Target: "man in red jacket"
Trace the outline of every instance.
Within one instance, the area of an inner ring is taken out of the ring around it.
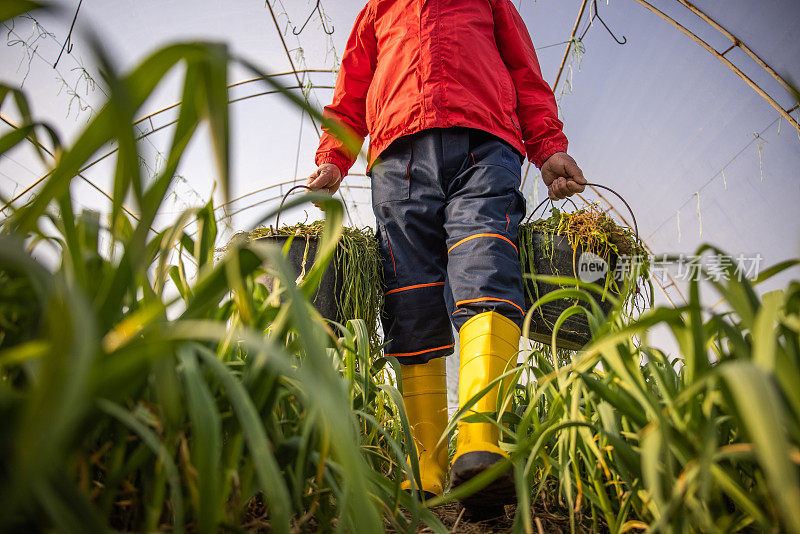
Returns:
[[[372,197],[386,285],[383,325],[388,344],[385,350],[401,362],[404,405],[413,432],[420,469],[420,480],[403,484],[431,495],[442,494],[447,468],[446,440],[439,441],[447,422],[444,356],[454,351],[451,323],[460,331],[459,403],[463,405],[516,364],[524,302],[516,231],[526,209],[519,187],[524,154],[539,168],[552,200],[582,192],[586,181],[574,160],[566,154],[567,144],[552,91],[543,79],[528,31],[510,0],[370,0],[358,16],[346,46],[331,105],[325,107],[324,116],[337,121],[358,139],[370,136],[367,173],[372,177]],[[459,423],[456,453],[450,470],[451,488],[459,485],[508,455],[500,446],[497,424],[486,422]],[[357,157],[357,150],[325,129],[315,159],[318,168],[307,180],[308,187],[335,192]],[[477,515],[498,513],[515,492],[510,472],[462,503]],[[509,386],[501,380],[471,407],[474,413],[498,412],[498,397]]]

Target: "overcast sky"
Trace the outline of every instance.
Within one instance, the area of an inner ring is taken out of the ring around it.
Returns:
[[[618,45],[599,22],[586,32],[582,57],[572,56],[557,92],[571,152],[590,181],[606,184],[621,193],[635,209],[642,237],[655,253],[692,253],[701,242],[711,242],[735,255],[762,256],[762,266],[797,255],[800,243],[800,137],[761,97],[719,61],[688,38],[632,0],[598,1],[600,16],[626,45]],[[53,122],[68,140],[80,131],[104,97],[102,85],[82,32],[91,26],[124,71],[158,47],[177,40],[206,39],[227,42],[234,54],[246,57],[271,72],[285,72],[291,68],[268,8],[260,1],[85,0],[78,15],[71,53],[62,55],[56,71],[52,68],[69,28],[78,0],[57,2],[63,9],[61,16],[37,15],[38,30],[30,20],[17,20],[12,31],[4,30],[0,59],[0,79],[24,86],[36,115]],[[233,197],[309,174],[314,169],[313,156],[318,139],[314,126],[275,94],[243,100],[232,105]],[[796,0],[699,0],[695,3],[745,42],[781,74],[800,81],[800,42],[795,35],[800,21],[800,3]],[[333,70],[362,1],[322,0],[327,26],[315,12],[299,37],[292,33],[308,16],[317,1],[282,0],[273,7],[296,67]],[[552,84],[581,1],[515,0],[536,45],[545,79]],[[176,184],[174,200],[160,220],[165,225],[182,207],[199,204],[211,194],[215,178],[206,138],[196,139],[180,172],[185,181]],[[0,191],[7,196],[33,182],[44,170],[26,150],[0,159]],[[346,183],[352,187],[344,191],[353,225],[372,225],[368,186],[360,161]],[[279,190],[271,189],[234,203],[231,230],[247,230],[276,205],[274,201],[248,207],[276,196]],[[674,0],[652,1],[722,52],[730,43]],[[727,55],[787,109],[794,105],[789,94],[737,49]],[[178,101],[178,73],[173,74],[140,113],[141,117]],[[153,168],[170,137],[169,127],[148,137],[144,147]],[[82,206],[105,210],[108,202],[86,185],[74,185]],[[524,190],[531,203],[545,194],[532,166]],[[102,187],[108,187],[111,159],[86,173]],[[331,89],[314,88],[310,102],[319,107],[331,101]],[[265,87],[251,83],[230,91],[234,98],[260,93]],[[334,74],[316,73],[309,76],[315,86],[333,86]],[[142,125],[144,131],[167,123],[174,117],[167,112]],[[242,68],[231,67],[230,83],[251,77]],[[95,86],[81,76],[81,66],[100,83]],[[307,216],[300,211],[287,215],[287,222]],[[588,8],[578,33],[582,33],[590,17]],[[281,78],[288,84],[297,84],[292,76]],[[315,218],[320,214],[311,208],[307,217]],[[779,287],[785,278],[767,287]]]

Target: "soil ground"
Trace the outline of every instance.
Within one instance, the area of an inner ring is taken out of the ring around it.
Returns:
[[[496,534],[512,532],[516,505],[505,506],[505,516],[487,521],[471,521],[466,519],[463,507],[457,501],[431,509],[451,534]],[[556,503],[547,503],[539,501],[532,507],[533,529],[536,534],[559,534],[571,531],[568,511]],[[259,533],[267,533],[271,531],[263,501],[257,496],[251,500],[248,514],[240,528],[246,532]],[[577,517],[575,532],[582,534],[592,532],[590,519]],[[316,532],[315,522],[312,517],[305,526],[306,532]],[[433,532],[424,523],[420,523],[417,532],[422,534]],[[387,533],[394,534],[398,532],[390,522],[386,521],[384,525]],[[191,528],[186,529],[190,532],[195,531]],[[302,533],[303,529],[294,529]],[[608,531],[601,527],[601,532]]]
[[[449,532],[461,534],[496,534],[512,532],[513,522],[516,506],[506,506],[506,516],[489,521],[471,522],[464,518],[463,508],[459,503],[455,502],[432,509],[433,513],[440,519]],[[560,510],[556,512],[548,510],[543,506],[533,506],[534,530],[537,534],[559,534],[570,531],[569,517],[566,511]],[[575,526],[578,533],[591,532],[590,525],[579,524]],[[428,533],[432,530],[423,524],[418,528],[417,533]],[[387,532],[394,532],[391,528],[387,528]]]

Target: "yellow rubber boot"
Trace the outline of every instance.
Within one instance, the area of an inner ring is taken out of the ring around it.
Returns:
[[[445,483],[448,460],[446,439],[437,447],[439,440],[447,425],[447,398],[445,358],[436,358],[425,364],[409,365],[401,365],[403,397],[405,409],[415,444],[421,478],[419,487],[427,497],[442,495]],[[410,479],[402,483],[401,489],[410,490],[412,486]]]
[[[509,363],[519,351],[520,328],[512,321],[497,312],[485,312],[472,317],[461,328],[459,334],[460,351],[459,404],[463,405],[505,372],[515,366],[515,362]],[[508,455],[499,447],[499,429],[493,423],[475,423],[459,422],[456,452],[451,471],[451,488],[458,487]],[[492,483],[476,493],[461,501],[474,518],[487,518],[505,513],[502,505],[514,503],[515,491],[512,472],[508,471]],[[492,389],[473,405],[470,411],[464,414],[496,412],[500,382]],[[508,391],[512,378],[502,380],[504,391]]]

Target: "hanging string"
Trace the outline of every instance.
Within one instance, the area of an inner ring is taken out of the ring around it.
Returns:
[[[759,166],[761,182],[764,182],[763,162],[762,151],[762,141],[766,142],[758,133],[754,133],[755,138],[757,143],[757,148],[759,159]]]
[[[699,227],[699,236],[697,237],[702,237],[702,218],[701,214],[700,197],[700,193],[698,190],[695,194],[697,201],[697,211]]]

